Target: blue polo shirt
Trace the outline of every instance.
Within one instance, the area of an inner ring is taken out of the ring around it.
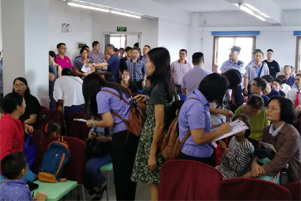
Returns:
[[[286,85],[287,83],[291,88],[294,84],[294,82],[295,78],[293,76],[289,76],[291,77],[286,81]]]
[[[270,98],[273,96],[280,96],[280,93],[277,91],[273,89],[272,88],[270,94],[266,95]]]
[[[114,81],[117,82],[118,82],[119,78],[119,72],[120,62],[120,58],[115,54],[113,54],[107,62],[108,64],[108,68],[107,72],[111,72],[114,76]]]
[[[181,141],[186,134],[188,130],[195,129],[204,129],[205,133],[209,133],[211,128],[211,122],[209,108],[209,104],[206,98],[200,91],[196,89],[193,93],[192,93],[186,98],[197,98],[198,100],[191,99],[186,101],[182,106],[180,111],[178,120],[179,126],[179,135]],[[195,157],[206,158],[211,157],[213,151],[213,147],[211,142],[204,144],[197,145],[193,139],[191,135],[186,141],[183,146],[181,152],[187,155]]]

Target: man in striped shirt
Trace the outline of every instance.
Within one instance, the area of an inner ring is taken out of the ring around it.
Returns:
[[[139,57],[139,53],[137,48],[133,48],[132,51],[132,57],[131,59],[126,61],[127,69],[131,72],[131,76],[133,80],[137,86],[140,91],[145,85],[146,77],[146,70],[145,63],[143,63],[143,61],[138,59]]]

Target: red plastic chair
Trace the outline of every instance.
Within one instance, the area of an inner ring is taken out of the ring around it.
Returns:
[[[292,196],[292,200],[301,200],[301,182],[293,182],[295,183],[290,183],[284,186],[286,188],[290,191]]]
[[[52,121],[58,123],[61,127],[61,134],[64,135],[66,134],[66,128],[64,119],[64,115],[63,113],[58,111],[59,110],[48,110],[47,108],[43,107],[41,107],[38,117],[39,121],[38,129],[43,129],[44,126],[50,121]]]
[[[161,175],[159,189],[159,200],[217,200],[219,187],[222,181],[222,176],[219,171],[212,167],[208,165],[199,162],[186,160],[169,160],[163,164],[161,171]]]
[[[77,119],[81,118],[83,119],[87,119],[87,120],[91,118],[88,114],[84,113],[75,113],[70,115],[70,121],[69,123],[70,127],[69,131],[70,130],[69,136],[71,136],[82,140],[86,140],[88,138],[88,134],[90,130],[91,129],[87,127],[85,122],[75,121],[73,120],[77,118]]]
[[[223,181],[220,187],[219,196],[219,200],[291,200],[291,194],[288,189],[276,184],[266,181],[260,179],[248,178],[233,178],[231,179],[227,179]]]

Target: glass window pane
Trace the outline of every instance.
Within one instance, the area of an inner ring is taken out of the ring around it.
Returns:
[[[110,43],[114,45],[115,47],[119,49],[120,47],[120,37],[110,37]]]
[[[231,47],[234,45],[234,38],[230,37],[222,37],[218,38],[217,56],[217,60],[214,62],[218,64],[219,68],[222,66],[223,62],[226,62],[224,61],[229,60],[229,56]]]
[[[253,40],[255,40],[251,37],[237,37],[235,41],[235,45],[241,47],[241,50],[239,56],[238,55],[239,60],[243,61],[245,66],[246,65],[252,60],[253,44]]]

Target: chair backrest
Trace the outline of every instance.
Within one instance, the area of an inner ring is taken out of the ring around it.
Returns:
[[[71,136],[82,140],[86,140],[88,138],[88,134],[90,130],[91,129],[87,127],[85,122],[78,121],[74,121],[74,119],[80,119],[78,118],[86,119],[88,119],[87,120],[91,118],[88,114],[84,113],[73,113],[72,115],[71,113],[69,120],[70,118],[69,126],[70,124],[70,131],[69,136]]]
[[[64,137],[64,141],[68,142],[70,153],[70,159],[68,164],[67,165],[63,174],[63,178],[67,178],[69,180],[77,181],[79,184],[83,184],[84,180],[84,174],[86,158],[85,152],[86,150],[86,143],[82,140],[72,137]]]
[[[159,189],[159,200],[217,200],[219,187],[222,181],[222,176],[219,171],[212,167],[208,165],[199,162],[186,160],[169,160],[163,164],[161,171],[161,175]]]
[[[295,183],[290,183],[284,186],[286,188],[290,191],[292,196],[292,200],[298,200],[300,201],[301,199],[301,182],[293,182]]]
[[[64,135],[66,134],[66,128],[64,120],[64,116],[62,112],[60,112],[57,110],[48,110],[47,108],[43,107],[42,106],[38,116],[39,124],[38,128],[41,129],[50,121],[51,121],[55,122],[59,124],[61,128],[61,134]]]
[[[232,179],[227,179],[223,181],[220,187],[219,194],[219,200],[291,200],[291,194],[289,190],[277,184],[259,179],[251,178],[230,178]]]

